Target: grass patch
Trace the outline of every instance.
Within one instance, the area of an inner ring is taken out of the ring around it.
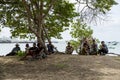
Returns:
[[[58,63],[54,65],[56,66],[55,67],[62,69],[68,67],[68,65],[64,63]]]
[[[18,56],[22,57],[25,56],[25,52],[23,51],[18,51],[17,53],[17,57]]]
[[[115,58],[115,60],[120,61],[120,57],[116,57],[118,58]]]

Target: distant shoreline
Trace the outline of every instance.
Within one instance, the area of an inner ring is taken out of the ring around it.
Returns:
[[[1,43],[35,43],[33,42],[0,42]]]
[[[31,42],[0,42],[1,43],[38,43],[35,41],[31,41],[33,42],[29,41]],[[52,43],[59,43],[57,41],[53,41]],[[47,43],[49,42],[44,42]]]

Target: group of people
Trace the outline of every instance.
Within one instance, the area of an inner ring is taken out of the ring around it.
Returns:
[[[104,55],[108,53],[108,48],[104,41],[101,41],[100,47],[98,49],[98,43],[97,45],[95,38],[94,40],[93,38],[91,43],[87,41],[89,40],[85,39],[84,38],[82,45],[81,43],[80,52],[79,54],[84,55],[95,55],[99,54],[100,55]]]
[[[108,53],[108,48],[104,41],[101,41],[100,47],[98,49],[98,45],[95,39],[92,39],[90,42],[87,38],[83,38],[83,41],[82,39],[81,44],[79,50],[79,54],[82,55],[95,55],[99,54],[100,55],[104,55]],[[65,53],[68,54],[72,54],[74,50],[74,49],[71,45],[69,41],[66,47]]]
[[[97,44],[95,39],[94,38],[90,44],[87,39],[83,39],[82,43],[81,44],[79,54],[82,55],[98,55],[96,54],[104,55],[109,52],[108,51],[108,50],[107,46],[104,41],[101,41],[100,49],[99,47],[98,49],[98,44]],[[37,43],[33,43],[33,45],[31,48],[28,43],[26,44],[25,49],[25,56],[21,59],[24,59],[29,55],[33,57],[34,58],[39,58],[37,57],[42,58],[46,58],[48,54],[52,54],[56,51],[53,50],[56,49],[52,43],[51,44],[51,40],[48,45],[47,43],[47,52],[45,48],[46,47],[44,47],[39,43],[35,44]],[[5,56],[12,56],[17,55],[17,52],[21,50],[19,46],[19,44],[16,44],[15,48],[13,48],[13,50],[8,54]],[[72,54],[74,50],[75,49],[71,46],[70,42],[68,42],[65,50],[65,54]]]
[[[45,52],[45,47],[44,47],[39,43],[35,44],[37,43],[33,43],[33,45],[31,48],[28,43],[25,45],[25,57],[24,55],[22,59],[24,59],[28,56],[31,56],[33,58],[41,58],[39,59],[44,58],[48,57],[47,56],[47,54],[51,54],[54,53],[54,48],[55,48],[51,42],[50,41],[48,45],[47,43],[47,49]],[[17,55],[18,52],[21,51],[20,46],[19,48],[19,44],[16,44],[12,51],[8,54],[5,56],[12,56]]]

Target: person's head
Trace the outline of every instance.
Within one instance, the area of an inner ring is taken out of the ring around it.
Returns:
[[[94,40],[96,39],[91,40],[93,41],[93,43],[97,42]]]
[[[101,41],[101,44],[105,44],[105,42],[103,41]]]
[[[29,44],[27,42],[26,47],[29,47]]]
[[[85,43],[84,42],[83,47],[87,47],[87,43]]]
[[[87,39],[86,41],[85,39],[85,43],[88,43]]]
[[[70,46],[70,42],[68,42],[68,46]]]
[[[37,47],[41,47],[42,45],[39,43],[37,43]]]
[[[18,47],[19,47],[19,44],[17,42],[15,46]]]
[[[36,47],[36,43],[33,43],[33,47]]]
[[[52,44],[51,40],[50,42],[49,40],[49,44]]]

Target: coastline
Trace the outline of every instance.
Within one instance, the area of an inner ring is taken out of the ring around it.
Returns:
[[[12,43],[0,43],[1,48],[0,51],[0,55],[7,55],[5,54],[11,52],[11,51],[15,45],[16,42]],[[107,43],[109,49],[109,53],[111,53],[120,54],[120,43],[118,43],[115,45],[112,44],[116,42],[114,42],[110,43],[110,41],[108,45]],[[58,51],[63,52],[65,52],[66,44],[66,42],[65,41],[61,41],[55,42],[54,40],[53,44],[56,48],[57,46]],[[25,49],[25,44],[27,43],[23,42],[25,43],[19,43],[21,50],[24,51]],[[30,45],[31,46],[32,46],[32,42],[28,44]],[[76,53],[75,51],[74,53]]]

